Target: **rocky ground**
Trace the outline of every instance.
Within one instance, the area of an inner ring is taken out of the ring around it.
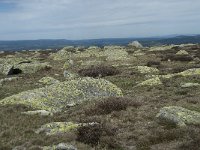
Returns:
[[[134,42],[126,46],[106,46],[103,48],[92,46],[88,48],[80,47],[66,47],[56,52],[48,50],[12,52],[0,52],[0,149],[5,150],[9,149],[20,150],[52,150],[56,149],[77,150],[112,149],[121,150],[198,150],[200,146],[200,45],[196,44],[189,44],[151,47],[143,47],[139,42]]]

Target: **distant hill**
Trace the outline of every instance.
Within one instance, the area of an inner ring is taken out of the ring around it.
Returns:
[[[89,46],[94,45],[102,47],[102,46],[109,45],[126,45],[132,41],[137,40],[143,44],[145,46],[150,46],[168,44],[174,44],[193,43],[200,43],[200,35],[192,35],[188,36],[182,35],[184,36],[178,36],[172,37],[174,36],[163,37],[143,38],[116,38],[100,39],[80,40],[69,40],[61,39],[53,40],[49,39],[43,40],[30,40],[10,41],[0,41],[0,50],[7,51],[21,50],[40,49],[57,49],[61,48],[65,46]]]

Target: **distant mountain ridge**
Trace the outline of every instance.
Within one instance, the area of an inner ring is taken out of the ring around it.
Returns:
[[[183,35],[179,35],[177,36],[156,37],[146,38],[116,38],[98,39],[78,40],[74,40],[58,39],[54,40],[50,39],[33,40],[29,40],[9,41],[0,41],[0,50],[5,51],[11,51],[37,49],[57,49],[61,48],[65,46],[85,46],[85,47],[93,45],[99,46],[101,47],[107,45],[126,45],[131,42],[135,40],[137,40],[145,46],[151,46],[167,44],[174,44],[193,43],[200,43],[200,35],[187,35],[189,36]]]

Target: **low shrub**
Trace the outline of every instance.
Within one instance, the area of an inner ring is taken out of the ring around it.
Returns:
[[[120,71],[116,69],[116,68],[112,66],[101,65],[99,66],[91,66],[88,68],[79,70],[78,73],[79,75],[84,76],[93,77],[97,77],[101,76],[99,77],[111,76],[116,75],[120,73]]]
[[[110,97],[108,98],[107,98],[97,101],[93,104],[91,104],[95,106],[89,106],[85,111],[86,114],[89,115],[103,115],[108,114],[114,111],[117,111],[126,110],[126,108],[130,106],[138,108],[141,104],[140,103],[129,98],[117,97]]]
[[[160,66],[161,63],[158,61],[151,61],[147,62],[147,64],[148,67],[156,66]]]

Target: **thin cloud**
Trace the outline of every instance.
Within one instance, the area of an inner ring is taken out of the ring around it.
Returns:
[[[26,39],[55,38],[80,39],[95,38],[118,37],[154,36],[172,34],[198,33],[198,27],[200,24],[200,12],[199,14],[200,0],[151,0],[153,1],[145,0],[100,0],[102,1],[94,0],[33,0],[29,1],[25,0],[1,0],[0,4],[13,5],[12,9],[8,9],[1,12],[0,10],[0,18],[2,21],[0,27],[0,40],[11,39]]]

